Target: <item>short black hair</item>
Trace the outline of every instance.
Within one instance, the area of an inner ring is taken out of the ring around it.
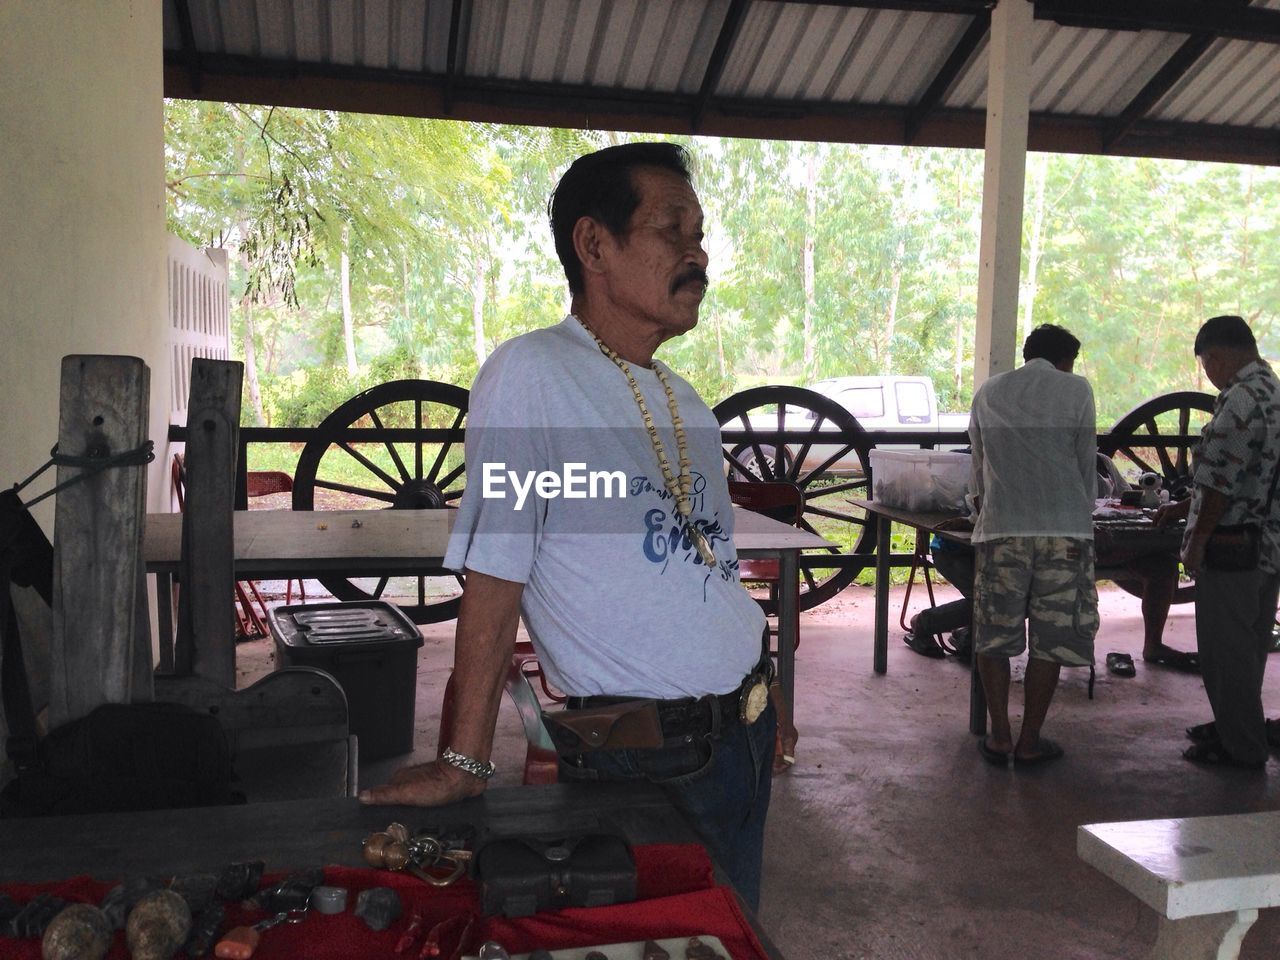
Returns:
[[[1066,361],[1074,361],[1078,355],[1081,344],[1078,338],[1064,328],[1050,324],[1043,324],[1033,329],[1026,339],[1023,346],[1023,357],[1024,361],[1040,358],[1047,360],[1055,366]]]
[[[1257,345],[1255,337],[1250,327],[1242,317],[1234,315],[1224,315],[1214,317],[1204,322],[1198,332],[1194,342],[1194,355],[1199,356],[1207,349],[1219,347],[1257,352]]]
[[[634,186],[632,171],[637,168],[652,167],[672,171],[691,183],[689,152],[678,144],[666,142],[638,142],[617,145],[580,157],[572,163],[560,180],[548,202],[548,210],[556,251],[565,271],[571,292],[576,295],[583,290],[583,272],[573,245],[573,231],[577,222],[585,216],[600,220],[615,237],[625,232],[641,199]]]

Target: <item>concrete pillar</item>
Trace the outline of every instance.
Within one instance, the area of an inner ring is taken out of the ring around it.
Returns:
[[[9,486],[45,461],[58,433],[59,372],[62,355],[73,353],[127,354],[142,357],[153,370],[149,433],[162,452],[168,411],[164,357],[166,317],[162,5],[154,0],[5,0],[0,6],[0,199],[0,432],[0,485]],[[148,475],[148,500],[151,510],[168,501],[159,462]],[[36,510],[39,520],[51,532],[53,511],[47,501]],[[52,485],[42,477],[31,489],[41,491]]]
[[[992,14],[989,49],[989,63],[984,176],[974,364],[975,388],[992,375],[1013,369],[1019,346],[1017,339],[1018,295],[1021,260],[1021,237],[1030,87],[1030,55],[1032,46],[1033,6],[1030,0],[999,0]]]

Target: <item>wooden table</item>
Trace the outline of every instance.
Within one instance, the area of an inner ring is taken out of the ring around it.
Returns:
[[[694,833],[657,787],[649,784],[604,784],[493,788],[478,798],[435,809],[363,806],[354,799],[324,799],[147,812],[67,816],[41,822],[39,830],[31,820],[0,820],[0,883],[45,882],[86,874],[106,882],[136,876],[215,872],[231,862],[262,859],[273,872],[327,865],[362,867],[361,839],[397,820],[415,830],[427,824],[446,830],[464,823],[511,833],[549,833],[590,830],[605,822],[621,828],[633,844],[698,842]],[[781,958],[748,908],[739,903],[770,957]]]
[[[441,565],[456,510],[293,511],[237,511],[234,516],[234,562],[237,579],[282,579],[340,572],[353,577],[405,575]],[[740,556],[774,558],[780,563],[778,676],[788,708],[794,704],[795,620],[791,614],[798,604],[798,554],[801,549],[832,547],[828,541],[808,532],[735,506],[735,547]],[[180,566],[182,514],[148,514],[144,544],[146,570],[156,575],[162,647],[173,635],[173,612],[169,603],[171,578]]]

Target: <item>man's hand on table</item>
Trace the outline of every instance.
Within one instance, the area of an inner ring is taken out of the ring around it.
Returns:
[[[393,773],[387,784],[359,792],[360,803],[376,805],[440,806],[478,795],[485,789],[486,782],[439,759],[425,763],[401,768]]]

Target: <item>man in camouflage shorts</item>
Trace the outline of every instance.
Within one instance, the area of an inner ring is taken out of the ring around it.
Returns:
[[[1063,328],[1044,324],[1030,333],[1023,347],[1024,366],[989,379],[974,396],[969,433],[973,452],[971,485],[978,510],[973,537],[976,559],[973,643],[991,720],[991,733],[978,744],[984,757],[995,764],[1032,765],[1061,757],[1062,747],[1040,734],[1063,666],[1091,666],[1098,623],[1092,540],[1092,516],[1096,486],[1096,421],[1093,394],[1087,380],[1072,373],[1080,342]],[[1009,716],[1010,660],[1029,647],[1025,679],[1025,706],[1019,736],[1014,740]]]
[[[1189,500],[1161,509],[1157,522],[1180,516],[1188,517],[1182,550],[1183,567],[1196,578],[1196,634],[1203,681],[1215,720],[1187,729],[1192,744],[1182,756],[1195,763],[1263,770],[1270,745],[1280,741],[1280,722],[1265,720],[1261,696],[1266,660],[1271,649],[1280,584],[1280,498],[1275,493],[1280,474],[1280,380],[1259,354],[1253,332],[1240,316],[1218,316],[1203,323],[1193,348],[1209,380],[1221,391],[1193,456],[1193,493]],[[1255,563],[1230,564],[1206,551],[1211,537],[1223,527],[1249,525],[1261,534]]]

